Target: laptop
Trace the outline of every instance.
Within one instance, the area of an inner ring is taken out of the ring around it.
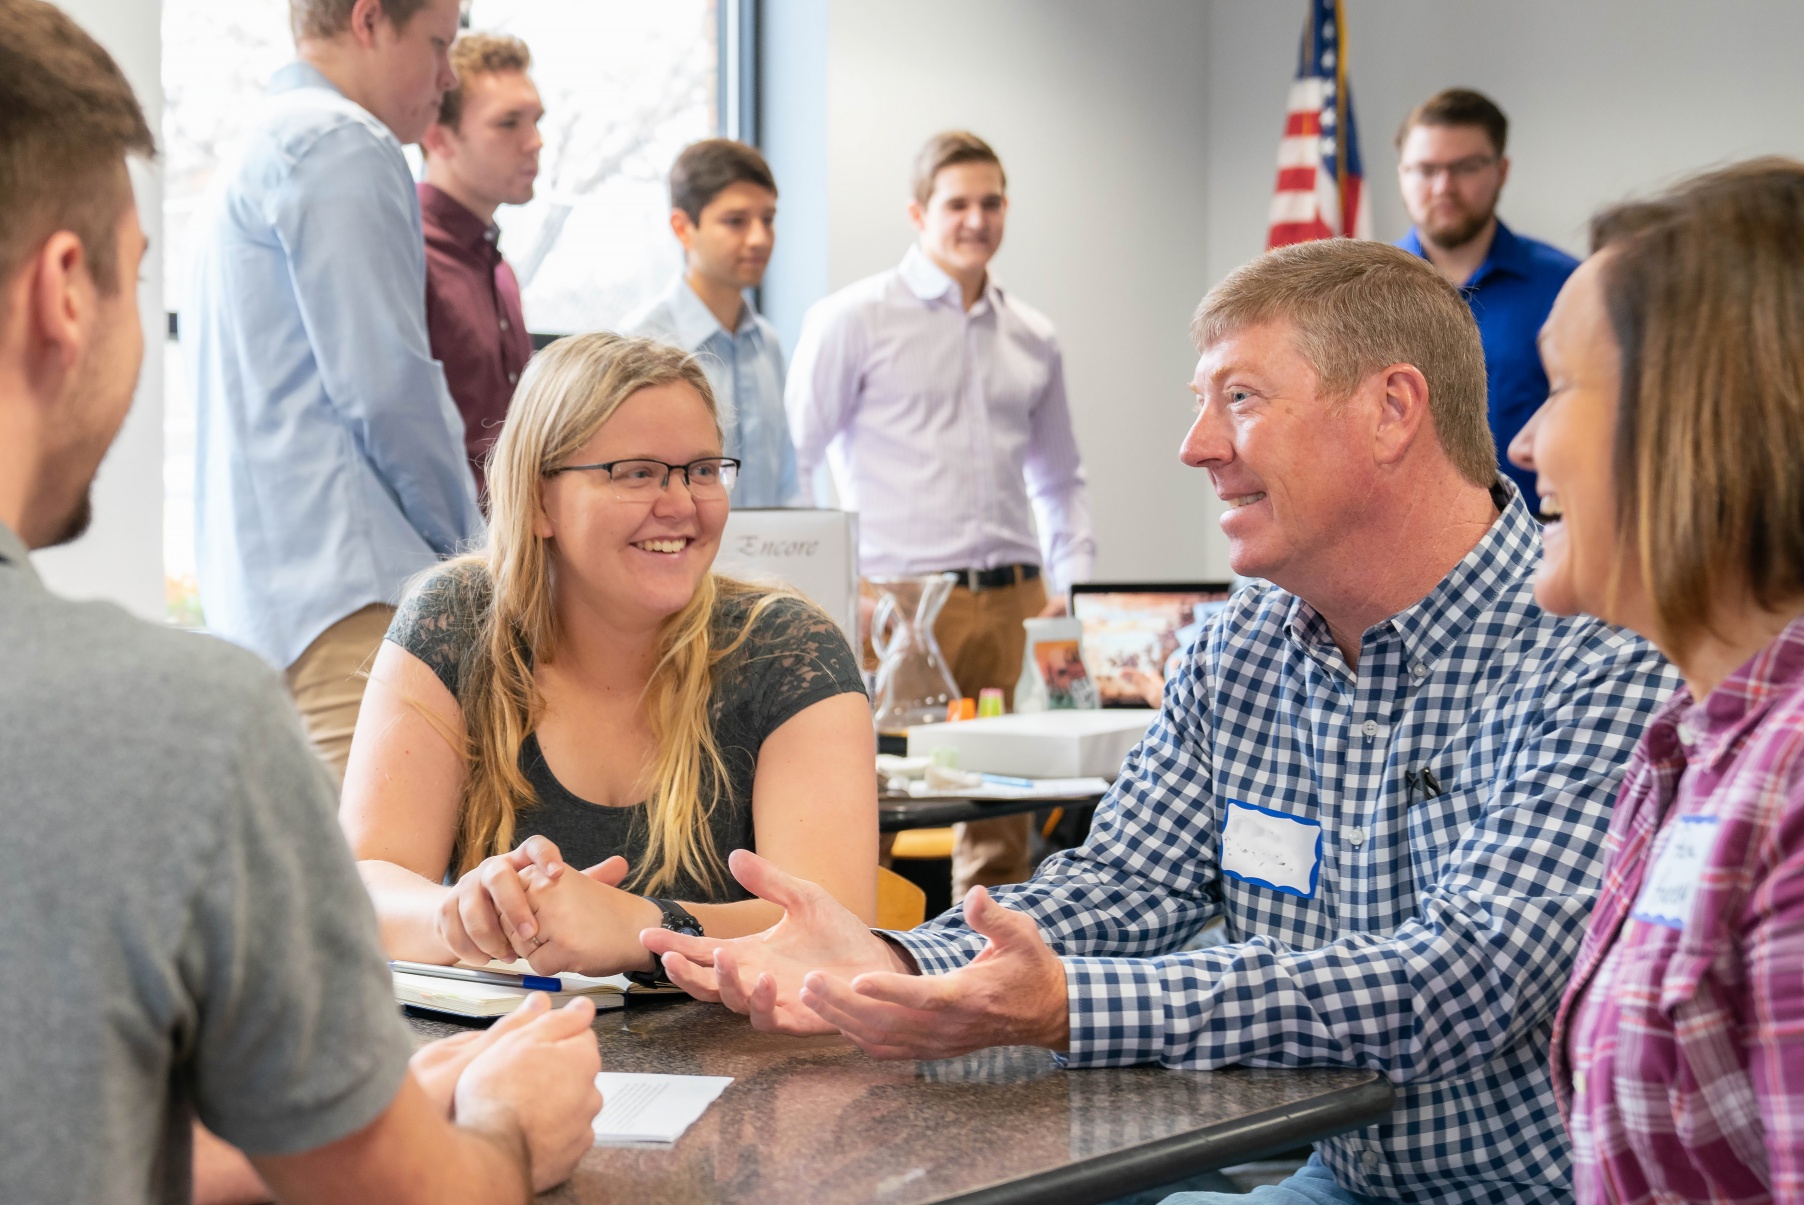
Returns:
[[[1160,707],[1165,683],[1209,616],[1224,607],[1234,589],[1231,581],[1210,582],[1118,583],[1095,582],[1072,585],[1069,612],[1080,622],[1082,656],[1103,707]]]

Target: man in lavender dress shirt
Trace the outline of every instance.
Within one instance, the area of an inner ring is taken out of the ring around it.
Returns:
[[[973,134],[954,130],[932,137],[917,157],[908,216],[920,234],[899,267],[851,285],[811,308],[798,341],[785,398],[802,481],[827,459],[844,505],[860,514],[860,568],[865,577],[956,571],[962,579],[938,620],[936,635],[964,695],[995,686],[1010,694],[1023,664],[1025,618],[1062,612],[1064,587],[1090,576],[1095,551],[1085,481],[1070,421],[1059,346],[1051,321],[990,279],[986,268],[1001,244],[1008,204],[1005,175],[994,149]],[[1011,817],[957,826],[952,887],[959,897],[972,886],[1018,882],[1031,872],[1027,817]]]
[[[479,490],[485,487],[483,467],[532,348],[523,317],[519,283],[500,251],[494,215],[501,204],[525,204],[533,195],[542,143],[537,127],[544,110],[530,75],[531,53],[523,41],[507,35],[473,33],[460,36],[449,53],[460,82],[442,98],[438,116],[420,141],[426,164],[425,181],[417,185],[427,257],[427,325],[433,357],[443,363],[447,384],[464,422],[464,444]]]

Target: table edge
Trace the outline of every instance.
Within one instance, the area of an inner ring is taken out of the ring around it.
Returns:
[[[1175,1181],[1198,1172],[1249,1161],[1360,1128],[1384,1117],[1392,1107],[1395,1089],[1387,1079],[1373,1071],[1371,1079],[1302,1104],[1282,1106],[1067,1165],[1063,1167],[941,1199],[938,1205],[1092,1205]],[[1262,1132],[1285,1120],[1301,1123],[1280,1139],[1269,1138]],[[1199,1148],[1209,1151],[1206,1164],[1197,1162]]]

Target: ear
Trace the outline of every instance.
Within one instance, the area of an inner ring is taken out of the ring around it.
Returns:
[[[692,250],[697,227],[686,212],[679,208],[671,208],[669,219],[669,223],[673,233],[686,253]]]
[[[53,233],[35,255],[29,258],[21,270],[25,282],[24,307],[28,352],[34,360],[42,356],[41,366],[65,373],[74,369],[86,339],[84,328],[97,301],[97,288],[90,277],[85,250],[79,237],[68,230]]]
[[[1402,462],[1425,428],[1431,425],[1428,388],[1424,375],[1412,364],[1395,364],[1376,374],[1376,383],[1381,390],[1373,433],[1374,461],[1381,465],[1392,465]]]
[[[551,487],[553,479],[541,479],[538,485],[535,510],[532,522],[532,530],[535,536],[543,540],[553,539],[555,535],[555,528],[550,518],[547,504],[546,491]]]
[[[1499,190],[1507,183],[1511,161],[1507,156],[1500,156],[1498,165],[1499,175]]]
[[[444,158],[451,134],[449,130],[437,121],[432,121],[421,135],[419,144],[423,153],[429,158]]]
[[[387,19],[382,9],[381,0],[355,0],[349,24],[349,35],[361,46],[367,49],[375,47],[378,26]]]
[[[907,216],[912,226],[919,232],[925,230],[925,210],[918,200],[911,198],[907,203],[905,210]]]

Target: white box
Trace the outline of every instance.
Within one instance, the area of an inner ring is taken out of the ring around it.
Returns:
[[[741,579],[781,583],[797,590],[839,623],[855,651],[861,646],[858,631],[857,516],[852,512],[806,508],[784,509],[732,509],[729,513],[714,566],[716,572]]]
[[[912,727],[908,731],[908,756],[928,756],[935,749],[956,748],[958,769],[1031,778],[1116,777],[1127,754],[1143,738],[1157,712],[1154,708],[1049,711]]]

